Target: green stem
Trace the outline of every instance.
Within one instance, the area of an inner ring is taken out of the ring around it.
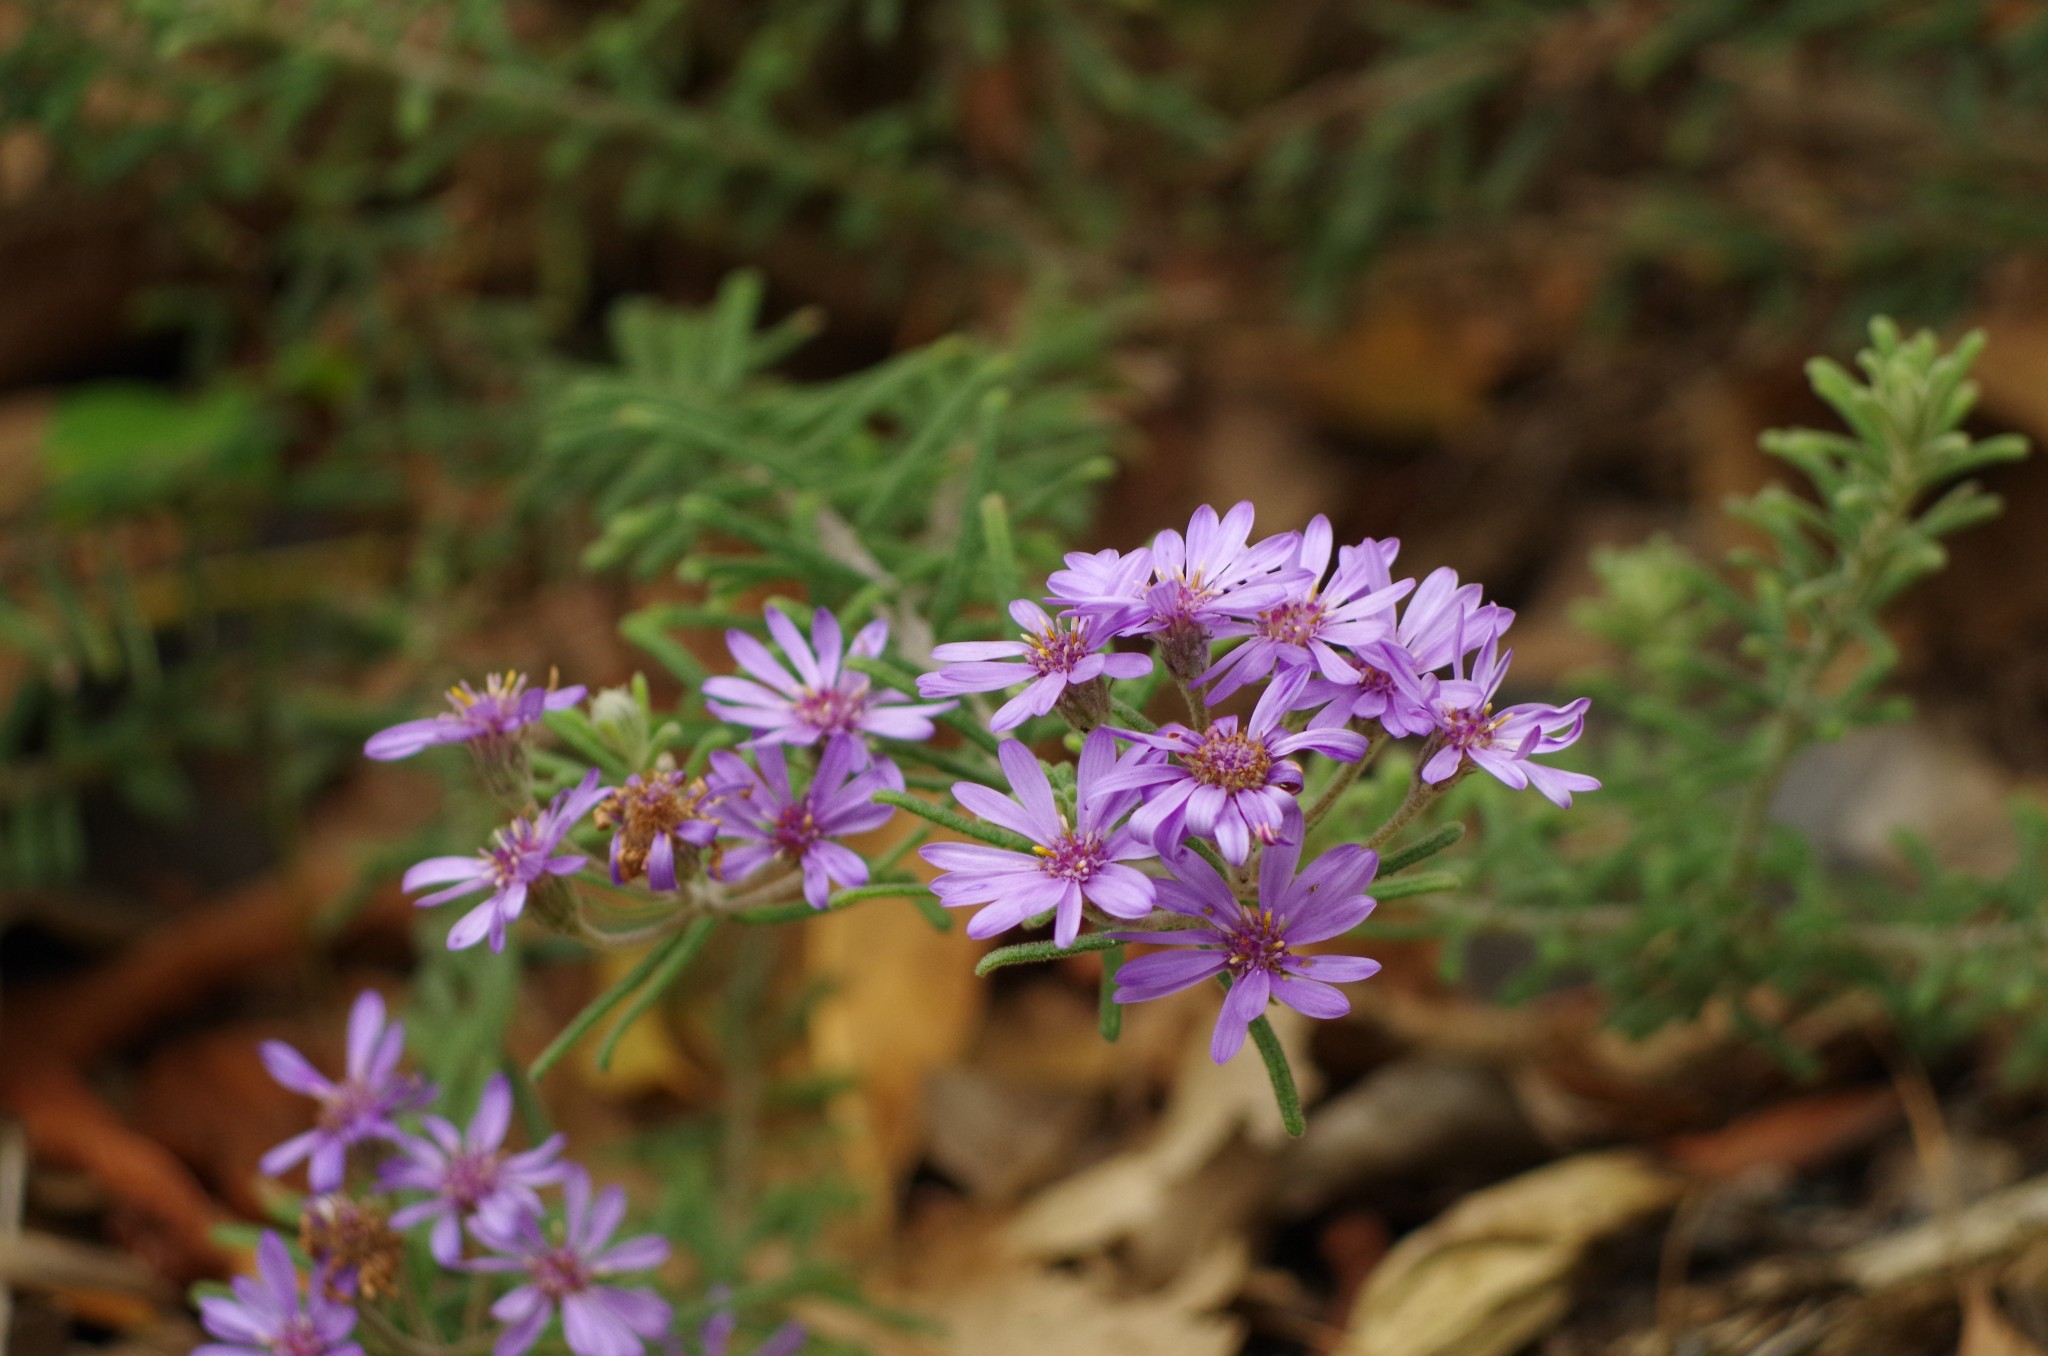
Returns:
[[[698,918],[671,946],[663,948],[662,958],[637,996],[608,1034],[597,1055],[597,1066],[600,1071],[608,1071],[615,1051],[626,1033],[659,999],[665,995],[687,967],[702,950],[716,926],[717,919],[707,916]]]
[[[1404,800],[1391,817],[1369,836],[1362,845],[1369,849],[1376,849],[1403,828],[1428,806],[1436,801],[1469,772],[1471,763],[1461,763],[1458,771],[1440,783],[1432,784],[1422,781],[1418,772]]]
[[[1032,942],[1015,944],[990,951],[981,958],[974,969],[977,976],[985,976],[997,969],[1018,964],[1053,961],[1088,952],[1106,952],[1120,948],[1122,943],[1101,933],[1089,933],[1076,938],[1070,946],[1062,948],[1050,942]]]
[[[1209,715],[1205,700],[1195,692],[1191,684],[1183,680],[1179,675],[1170,673],[1169,679],[1189,713],[1189,727],[1198,733],[1206,731],[1210,723]]]
[[[566,1053],[569,1049],[615,1008],[673,954],[688,943],[692,933],[685,932],[666,941],[649,951],[624,977],[586,1005],[529,1066],[527,1078],[537,1083]]]
[[[1369,767],[1391,739],[1376,722],[1367,733],[1368,745],[1357,761],[1342,766],[1332,782],[1323,792],[1304,816],[1304,832],[1314,828],[1335,806],[1343,795]]]
[[[1442,826],[1433,832],[1393,853],[1382,856],[1376,878],[1381,881],[1446,849],[1460,841],[1467,831],[1462,823],[1454,822]]]
[[[1300,1138],[1305,1132],[1305,1120],[1299,1093],[1286,1055],[1277,1036],[1266,1017],[1262,1015],[1250,1023],[1249,1034],[1266,1066],[1284,1129],[1290,1137]]]
[[[1105,949],[1102,954],[1102,973],[1100,983],[1098,1020],[1100,1034],[1105,1041],[1115,1043],[1120,1037],[1123,1018],[1123,1006],[1114,1001],[1117,975],[1124,958],[1124,948],[1120,943]]]

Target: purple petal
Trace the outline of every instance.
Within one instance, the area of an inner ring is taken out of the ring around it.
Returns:
[[[605,1275],[648,1270],[658,1267],[666,1261],[671,1251],[669,1243],[661,1236],[649,1234],[629,1238],[591,1259],[591,1268],[594,1274]]]
[[[843,648],[843,632],[836,615],[823,608],[816,608],[813,614],[811,626],[812,643],[818,659],[821,686],[834,685],[838,680]]]
[[[505,1074],[496,1073],[488,1080],[480,1096],[477,1110],[468,1128],[467,1145],[474,1150],[494,1150],[501,1146],[508,1131],[513,1107],[512,1090]]]
[[[259,1168],[267,1176],[279,1176],[303,1159],[309,1156],[326,1136],[321,1132],[316,1130],[306,1132],[292,1138],[266,1152],[259,1162]]]
[[[1271,989],[1269,976],[1263,970],[1249,969],[1234,985],[1225,997],[1212,1039],[1211,1058],[1218,1064],[1226,1062],[1237,1053],[1245,1041],[1250,1023],[1262,1015],[1270,999]]]
[[[758,639],[743,631],[735,629],[728,631],[726,637],[728,648],[735,661],[750,674],[775,692],[792,699],[800,695],[799,686],[773,655]]]
[[[764,608],[766,624],[772,636],[783,651],[802,683],[814,689],[830,686],[822,678],[814,655],[795,625],[784,613],[773,607]]]
[[[1281,975],[1272,979],[1272,994],[1278,1001],[1311,1018],[1332,1019],[1344,1016],[1351,1010],[1349,1000],[1337,990],[1317,980]]]
[[[1227,960],[1222,952],[1209,950],[1178,950],[1149,954],[1128,960],[1116,975],[1117,989],[1112,998],[1117,1002],[1146,1001],[1186,989],[1223,971]]]
[[[426,859],[409,868],[402,877],[401,886],[404,891],[411,892],[423,885],[480,879],[488,869],[478,856],[466,856],[443,856]]]
[[[1134,919],[1146,916],[1152,911],[1156,887],[1152,879],[1132,868],[1112,863],[1099,869],[1085,886],[1087,896],[1106,912],[1118,918]]]
[[[296,1049],[281,1041],[267,1039],[259,1047],[259,1054],[272,1077],[283,1086],[308,1096],[321,1097],[332,1091],[334,1084],[315,1069]]]
[[[1054,835],[1046,833],[1022,807],[990,788],[971,782],[954,783],[952,791],[956,801],[979,818],[1017,833],[1041,844],[1049,845],[1047,840]]]
[[[1379,961],[1363,957],[1324,955],[1294,957],[1283,965],[1293,973],[1311,977],[1329,983],[1342,983],[1362,981],[1378,973],[1381,968]]]
[[[377,1045],[383,1035],[383,994],[375,989],[362,989],[348,1012],[348,1076],[357,1078],[368,1073],[377,1054]]]
[[[371,736],[364,746],[365,755],[373,760],[388,761],[406,758],[431,746],[462,741],[474,733],[466,723],[445,717],[433,717],[403,723],[383,730]]]

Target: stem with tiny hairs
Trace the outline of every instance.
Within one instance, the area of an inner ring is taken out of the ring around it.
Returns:
[[[1343,795],[1369,767],[1392,738],[1377,721],[1372,721],[1364,732],[1368,740],[1367,747],[1356,761],[1342,767],[1334,779],[1304,816],[1304,830],[1312,829],[1333,809]]]

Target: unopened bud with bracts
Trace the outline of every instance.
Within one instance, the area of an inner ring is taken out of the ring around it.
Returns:
[[[649,713],[644,699],[645,683],[639,683],[632,689],[621,687],[600,690],[590,701],[590,716],[592,725],[601,741],[625,760],[627,767],[637,769],[648,765],[651,743]]]

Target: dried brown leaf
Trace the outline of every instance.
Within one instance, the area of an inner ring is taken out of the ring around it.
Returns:
[[[1589,1245],[1673,1204],[1683,1189],[1680,1179],[1640,1154],[1618,1150],[1564,1159],[1468,1196],[1435,1221],[1401,1241],[1372,1273],[1353,1312],[1340,1356],[1506,1356],[1555,1325],[1571,1307],[1571,1276]]]

